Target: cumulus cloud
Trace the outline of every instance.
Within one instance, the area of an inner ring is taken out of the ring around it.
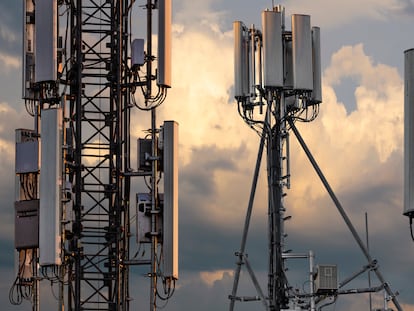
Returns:
[[[357,182],[363,178],[382,171],[379,167],[385,166],[395,152],[400,158],[402,154],[403,126],[403,82],[396,69],[382,64],[376,64],[364,53],[362,44],[342,48],[332,56],[330,66],[325,70],[323,82],[323,101],[319,118],[314,122],[300,127],[306,140],[322,167],[328,167],[336,173],[327,173],[334,176],[334,185],[338,188]],[[356,110],[348,114],[343,103],[338,102],[335,92],[334,87],[347,77],[352,77],[357,80],[358,86],[355,90]],[[304,158],[303,154],[295,152],[293,160],[298,166]],[[298,180],[305,181],[302,176],[297,176]],[[358,172],[358,179],[355,181],[355,172]],[[339,164],[347,162],[346,166]],[[299,187],[304,183],[299,181]],[[299,160],[294,159],[299,156]]]
[[[227,276],[233,277],[235,271],[231,270],[227,270],[229,269],[225,270],[207,271],[201,271],[200,273],[200,277],[202,281],[206,283],[209,287],[213,286],[215,282],[220,281],[225,277],[229,277]]]

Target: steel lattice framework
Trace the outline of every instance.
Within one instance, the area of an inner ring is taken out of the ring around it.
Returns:
[[[75,216],[73,227],[73,237],[69,246],[70,255],[68,297],[69,310],[127,310],[128,280],[128,268],[122,265],[122,261],[128,256],[128,240],[124,228],[128,223],[129,178],[122,176],[124,162],[122,150],[127,146],[129,135],[125,126],[128,113],[129,96],[122,88],[126,81],[126,70],[122,70],[127,61],[128,39],[126,32],[128,20],[127,10],[129,1],[116,1],[78,0],[71,7],[70,21],[72,30],[70,50],[71,68],[68,74],[70,85],[70,124],[74,139],[73,167],[74,187],[74,200],[73,209]]]
[[[16,161],[17,210],[16,225],[16,248],[19,253],[19,271],[10,291],[9,299],[12,304],[20,305],[24,299],[31,300],[33,310],[40,310],[40,282],[45,279],[58,286],[59,292],[57,299],[61,310],[91,310],[126,311],[130,309],[129,280],[130,266],[147,265],[151,267],[147,277],[151,280],[150,309],[155,311],[157,297],[166,301],[173,295],[178,273],[178,124],[174,121],[167,121],[158,129],[156,122],[156,108],[164,102],[171,84],[171,0],[147,0],[144,7],[147,11],[147,40],[140,38],[131,38],[131,19],[135,0],[25,0],[23,4],[23,95],[27,112],[34,118],[34,130],[16,129],[17,152],[22,160]],[[137,172],[130,166],[130,117],[132,107],[151,113],[151,128],[146,136],[143,149],[139,150]],[[145,203],[137,200],[135,209],[130,204],[132,177],[149,177],[149,193],[144,193]],[[155,57],[152,52],[152,10],[158,10],[158,53]],[[137,258],[142,242],[151,246],[150,256]],[[130,237],[135,235],[138,249],[134,257],[130,258]],[[163,178],[165,194],[158,194],[158,184]],[[163,281],[164,295],[158,292],[158,278]],[[133,230],[130,225],[133,221],[140,223]],[[139,201],[144,206],[138,211]],[[151,67],[156,59],[157,67]]]

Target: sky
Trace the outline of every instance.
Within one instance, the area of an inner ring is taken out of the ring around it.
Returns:
[[[414,256],[414,243],[410,237],[408,220],[403,214],[403,51],[414,47],[414,2],[410,0],[366,0],[362,1],[294,0],[274,2],[285,6],[288,26],[290,14],[297,13],[311,15],[311,24],[321,28],[321,39],[323,98],[318,118],[314,122],[298,125],[299,130],[319,165],[360,235],[365,238],[365,212],[368,216],[371,257],[378,260],[381,272],[393,290],[399,292],[398,300],[406,311],[414,310],[414,271],[412,267]],[[232,21],[237,20],[261,28],[261,11],[272,6],[272,0],[221,0],[175,0],[173,4],[173,62],[172,87],[165,102],[158,111],[158,120],[176,120],[180,126],[179,192],[180,224],[180,276],[175,294],[164,310],[228,310],[236,259],[234,253],[239,249],[259,142],[259,137],[239,118],[233,94],[233,40]],[[29,302],[15,308],[8,301],[8,292],[15,277],[14,222],[14,129],[21,127],[31,127],[33,122],[26,112],[21,97],[21,1],[4,1],[0,2],[0,169],[0,302],[3,310],[31,310]],[[295,138],[291,134],[291,187],[285,200],[286,212],[293,217],[286,225],[288,247],[295,253],[314,251],[316,264],[337,264],[341,281],[359,270],[367,263]],[[266,167],[263,161],[246,251],[262,287],[266,290],[267,258],[267,230]],[[133,298],[138,310],[149,309],[149,280],[141,276],[140,271],[134,271]],[[336,303],[323,310],[369,310],[367,295],[341,296]],[[302,289],[308,278],[308,261],[287,262],[292,286]],[[133,137],[142,137],[144,129],[148,128],[148,114],[134,113]],[[239,289],[244,295],[256,295],[249,279],[243,271]],[[54,303],[48,284],[44,284],[44,310],[51,310]],[[261,309],[261,303],[236,303],[236,310]],[[352,284],[355,288],[367,287],[367,278],[365,274]],[[380,308],[384,305],[381,292],[373,296],[374,307]],[[134,22],[138,36],[141,21]],[[373,284],[379,284],[373,275]]]

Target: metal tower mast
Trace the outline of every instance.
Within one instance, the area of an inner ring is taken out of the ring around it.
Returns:
[[[128,120],[129,93],[121,86],[127,83],[126,71],[128,44],[127,26],[128,22],[128,1],[90,1],[78,0],[71,6],[71,30],[72,28],[70,79],[70,126],[74,139],[73,151],[74,201],[73,207],[75,218],[73,225],[73,236],[69,250],[73,259],[68,272],[72,285],[68,287],[69,305],[77,310],[127,310],[128,299],[128,267],[122,264],[128,253],[128,238],[126,229],[128,218],[130,178],[122,175],[128,168],[123,157],[123,149],[128,150],[129,133],[124,126]]]
[[[157,296],[168,300],[173,294],[178,271],[178,123],[168,120],[158,129],[156,122],[156,108],[163,103],[171,86],[171,0],[146,0],[147,46],[143,47],[145,39],[131,39],[130,19],[135,1],[123,0],[24,0],[24,38],[23,95],[27,110],[34,118],[34,130],[16,130],[16,151],[19,159],[16,163],[16,183],[19,190],[16,205],[16,248],[19,253],[19,272],[11,291],[11,303],[20,304],[23,298],[33,301],[33,310],[39,310],[39,282],[46,279],[59,286],[59,309],[64,310],[129,310],[133,295],[130,291],[130,269],[132,265],[150,265],[150,310],[157,310]],[[130,116],[132,107],[151,113],[151,127],[145,141],[151,146],[139,151],[137,171],[131,167],[130,128]],[[150,207],[144,206],[142,213],[138,216],[138,199],[136,206],[130,203],[132,177],[150,177]],[[151,257],[138,260],[130,256],[130,237],[135,234],[138,243],[151,243]],[[158,9],[158,54],[154,57],[152,49],[152,13]],[[157,288],[159,278],[163,281],[165,291],[162,297]],[[131,225],[139,216],[142,226],[133,230]],[[165,194],[159,194],[158,185],[163,178]],[[135,90],[142,90],[142,101],[135,98]]]
[[[230,311],[234,310],[236,301],[261,301],[265,310],[275,311],[306,310],[314,311],[317,304],[327,297],[336,297],[342,294],[370,292],[384,290],[397,309],[402,310],[393,292],[383,277],[365,245],[358,234],[296,128],[295,122],[311,122],[318,116],[319,106],[322,101],[321,83],[320,32],[319,27],[311,27],[309,15],[292,14],[292,31],[285,30],[285,11],[281,5],[262,12],[262,31],[257,30],[253,25],[249,28],[239,21],[234,22],[235,48],[235,93],[239,114],[245,122],[259,134],[261,138],[245,221],[240,250],[235,254],[238,258],[230,300]],[[290,188],[289,145],[289,130],[294,133],[362,252],[369,263],[359,272],[339,284],[337,280],[336,265],[322,267],[315,271],[313,264],[313,251],[306,254],[292,254],[286,250],[284,240],[284,221],[289,217],[284,217],[285,209],[283,202],[284,190]],[[263,291],[250,263],[246,251],[246,244],[262,156],[266,147],[268,198],[268,267],[267,296]],[[285,260],[297,258],[309,258],[309,270],[310,292],[300,293],[290,288],[285,271]],[[363,289],[340,290],[357,276],[367,271],[374,271],[381,285],[373,288]],[[237,293],[242,266],[246,267],[249,276],[257,292],[257,296],[239,296]],[[329,286],[320,286],[322,279],[329,282]],[[266,117],[257,118],[256,112]],[[323,272],[326,267],[328,278]]]
[[[261,300],[266,310],[283,310],[289,308],[288,287],[285,273],[284,242],[284,189],[289,187],[289,141],[287,121],[289,115],[298,115],[306,111],[306,121],[311,121],[316,117],[320,101],[320,76],[313,76],[313,68],[318,67],[319,53],[319,28],[311,28],[309,15],[296,15],[292,17],[292,32],[285,30],[284,15],[284,8],[279,6],[262,13],[263,33],[253,27],[248,28],[241,22],[234,22],[235,40],[235,96],[238,102],[239,113],[246,123],[260,133],[261,140],[251,192],[240,251],[237,254],[238,260],[232,292],[230,296],[230,310],[234,310],[235,302],[241,300]],[[268,194],[268,271],[267,296],[263,293],[245,254],[246,242],[261,159],[264,147],[266,147]],[[259,296],[255,297],[242,297],[236,296],[242,264],[246,266]],[[257,109],[261,115],[266,106],[264,122],[255,118],[254,113]]]

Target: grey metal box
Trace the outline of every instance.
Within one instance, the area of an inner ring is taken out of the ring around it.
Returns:
[[[318,265],[317,268],[317,274],[315,282],[315,288],[317,293],[322,293],[336,291],[338,288],[338,279],[337,266],[335,265]]]
[[[26,142],[16,143],[15,166],[15,171],[17,174],[35,172],[39,171],[39,162],[38,141],[24,141]]]
[[[152,155],[152,140],[150,139],[145,139],[139,138],[138,141],[137,150],[138,170],[149,171],[153,170],[152,169],[152,162],[147,158]]]
[[[18,249],[37,248],[39,245],[39,200],[29,200],[25,201],[19,201],[15,202],[15,248]]]

